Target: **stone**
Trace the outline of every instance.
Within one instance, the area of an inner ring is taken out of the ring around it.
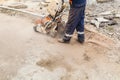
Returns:
[[[113,20],[110,20],[108,23],[109,26],[116,25],[118,24],[117,21]]]
[[[42,2],[39,4],[45,7],[49,6],[48,5],[48,3]]]
[[[14,3],[9,5],[8,6],[8,7],[18,9],[23,9],[27,8],[27,5],[26,5],[22,3]]]
[[[91,24],[97,27],[98,28],[99,28],[100,22],[99,22],[95,20],[91,20]]]
[[[120,18],[120,14],[115,14],[115,18]]]
[[[109,20],[113,20],[114,18],[114,16],[112,15],[108,15],[110,16],[105,16],[104,18]]]
[[[102,17],[98,17],[98,18],[93,19],[95,20],[91,20],[91,24],[92,24],[98,28],[100,27],[104,27],[109,25],[110,26],[119,24],[116,22],[118,21],[112,20],[114,19],[109,20]]]
[[[94,19],[101,23],[102,22],[108,22],[110,21],[102,17],[98,17]]]
[[[87,0],[87,4],[89,5],[98,3],[95,1],[97,0]]]
[[[111,1],[115,1],[113,0],[97,0],[98,3],[102,3]]]
[[[114,13],[111,11],[108,11],[100,13],[100,15],[104,15],[102,16],[108,15],[112,15]]]

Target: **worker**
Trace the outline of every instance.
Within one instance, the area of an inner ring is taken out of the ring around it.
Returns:
[[[76,29],[78,36],[77,34],[77,38],[78,42],[83,43],[84,43],[85,38],[84,33],[84,22],[85,14],[86,0],[69,0],[70,6],[69,15],[67,24],[66,24],[64,37],[60,39],[58,39],[59,42],[64,43],[69,43],[75,30]]]

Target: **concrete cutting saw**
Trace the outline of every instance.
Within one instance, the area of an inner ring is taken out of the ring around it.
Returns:
[[[50,14],[45,17],[35,20],[35,26],[33,28],[35,32],[47,34],[53,37],[55,37],[57,34],[57,32],[62,33],[64,32],[63,28],[64,30],[64,26],[65,22],[63,20],[62,22],[62,17],[64,14],[65,9],[66,5],[65,6],[64,0],[62,0],[61,6],[59,6],[57,10],[53,10],[55,11],[55,13],[48,11]],[[56,3],[56,5],[59,5],[59,3]]]

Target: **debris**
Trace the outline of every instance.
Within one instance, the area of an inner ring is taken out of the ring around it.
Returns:
[[[91,20],[91,24],[92,24],[98,28],[99,28],[100,22],[99,22],[95,20]]]
[[[112,11],[108,11],[100,13],[100,15],[104,15],[102,16],[107,15],[111,15],[112,13]]]
[[[114,0],[97,0],[98,3],[102,3],[112,1]]]
[[[108,22],[110,21],[102,17],[99,17],[94,19],[101,23],[101,22],[105,22],[103,23]]]
[[[95,1],[97,0],[88,0],[87,3],[89,5],[98,3]]]
[[[115,18],[120,18],[120,14],[115,14]]]
[[[106,19],[105,19],[102,17],[97,17],[99,18],[95,18],[95,19],[91,21],[91,24],[95,25],[98,29],[100,26],[102,27],[106,25],[101,23],[108,23],[110,21]]]
[[[9,5],[8,6],[8,7],[18,9],[23,9],[27,8],[27,5],[26,5],[22,3],[14,3]]]
[[[45,7],[49,6],[48,5],[48,3],[42,2],[39,4],[42,5]]]
[[[114,18],[114,16],[112,15],[107,15],[109,16],[105,16],[104,18],[109,20],[113,20]]]
[[[119,24],[117,23],[118,22],[112,19],[114,18],[110,17],[104,17],[106,18],[102,17],[98,17],[98,18],[93,19],[95,20],[91,20],[91,24],[92,24],[98,28],[100,27],[104,27],[109,25],[110,26]]]
[[[110,20],[108,23],[109,26],[116,25],[118,24],[117,21],[113,20]]]

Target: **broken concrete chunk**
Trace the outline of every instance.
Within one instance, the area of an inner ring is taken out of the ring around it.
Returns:
[[[115,1],[113,0],[97,0],[98,3],[102,3],[111,1]]]
[[[100,15],[112,15],[113,13],[113,11],[108,11],[100,13]]]
[[[120,18],[120,14],[115,14],[115,18]]]
[[[44,0],[45,2],[50,3],[52,1],[50,0]]]
[[[109,25],[110,26],[119,24],[116,22],[118,21],[113,20],[109,20],[102,17],[97,17],[99,18],[95,18],[95,19],[91,21],[91,25],[92,24],[98,28],[100,27],[104,27]]]
[[[108,15],[110,16],[105,16],[104,18],[109,20],[113,20],[114,18],[114,16],[112,15]]]
[[[103,27],[107,26],[107,23],[100,23],[99,27]]]
[[[9,5],[8,6],[8,7],[18,9],[23,9],[27,8],[27,5],[26,5],[22,3],[14,3]]]
[[[99,28],[100,22],[99,22],[95,20],[91,20],[91,24],[92,24],[98,28]]]
[[[48,3],[42,2],[39,4],[45,7],[49,6],[48,5]]]
[[[117,21],[113,20],[110,20],[108,23],[109,26],[116,25],[118,24]]]
[[[97,20],[99,22],[108,22],[110,21],[102,17],[99,17],[94,19]]]
[[[87,0],[87,3],[88,5],[95,4],[98,2],[96,0]]]

